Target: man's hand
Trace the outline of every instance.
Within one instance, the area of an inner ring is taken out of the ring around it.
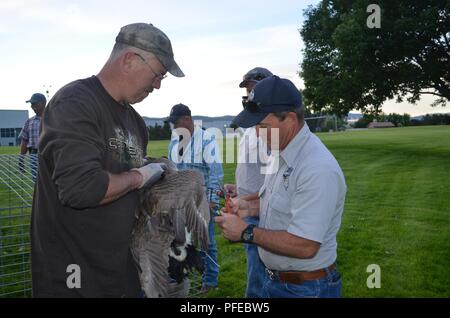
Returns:
[[[252,206],[251,202],[241,198],[230,198],[227,207],[222,209],[222,212],[226,213],[235,214],[239,216],[240,218],[244,218],[250,216],[254,216],[258,214],[259,213],[255,213],[256,207]]]
[[[217,206],[217,204],[213,202],[209,202],[209,207],[211,210],[216,208]]]
[[[237,196],[236,184],[225,184],[224,187],[226,194],[233,198]]]
[[[238,216],[233,214],[225,213],[220,216],[214,217],[215,221],[219,226],[222,229],[224,237],[229,240],[236,242],[241,241],[241,235],[243,231],[247,228],[247,224]]]
[[[145,187],[149,187],[151,186],[159,180],[167,169],[167,165],[164,163],[151,163],[139,168],[130,169],[139,173],[142,177],[142,181],[138,188],[139,189],[145,186]]]
[[[217,191],[217,195],[222,198],[232,197],[236,197],[237,195],[236,186],[233,184],[225,184],[221,189]]]

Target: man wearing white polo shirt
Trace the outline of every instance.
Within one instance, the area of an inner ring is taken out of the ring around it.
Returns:
[[[319,139],[311,133],[303,118],[304,112],[300,93],[291,81],[273,75],[259,82],[244,103],[245,108],[232,122],[244,128],[256,125],[258,136],[263,128],[267,129],[267,146],[270,148],[272,135],[275,139],[274,129],[279,131],[279,166],[275,173],[266,176],[265,182],[259,193],[259,199],[249,203],[245,201],[240,202],[238,214],[225,214],[215,218],[228,240],[257,244],[260,257],[266,268],[266,275],[262,292],[262,297],[340,297],[341,289],[341,276],[336,267],[337,249],[336,236],[340,227],[346,192],[345,179],[337,161]],[[240,217],[259,214],[260,219],[259,226],[247,225]]]
[[[235,173],[236,185],[226,184],[225,188],[232,197],[244,198],[252,198],[257,196],[260,189],[264,183],[265,174],[262,173],[262,169],[265,163],[259,155],[258,139],[255,126],[246,129],[240,140],[239,147],[239,157]],[[257,247],[252,244],[245,244],[247,259],[247,283],[245,295],[248,298],[260,298],[265,274],[265,269],[259,257]],[[245,88],[247,97],[257,83],[265,78],[273,75],[268,69],[261,67],[255,67],[246,73],[239,85],[240,88]],[[259,221],[259,216],[249,216],[243,220],[248,224],[258,225]]]

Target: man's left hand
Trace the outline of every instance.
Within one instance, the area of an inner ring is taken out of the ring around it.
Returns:
[[[209,206],[210,210],[215,210],[217,208],[217,204],[213,202],[209,202]]]
[[[236,242],[241,241],[241,235],[243,231],[247,228],[247,224],[238,216],[234,214],[224,213],[220,216],[215,217],[215,221],[219,226],[222,229],[224,237],[229,240]]]

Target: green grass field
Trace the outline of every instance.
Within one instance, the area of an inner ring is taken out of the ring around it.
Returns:
[[[339,133],[320,133],[319,137],[336,157],[344,172],[348,188],[346,203],[341,229],[338,236],[338,266],[343,275],[343,297],[450,297],[450,291],[450,199],[450,126],[431,126],[343,132]],[[241,244],[231,244],[221,236],[217,229],[221,272],[218,290],[210,293],[209,297],[243,297],[245,288],[245,253]],[[370,274],[365,271],[370,264],[378,264],[381,269],[381,289],[368,289],[366,282]],[[167,142],[150,142],[149,153],[154,156],[166,154]],[[224,164],[225,183],[233,182],[235,164]]]
[[[435,126],[431,127],[414,127],[318,134],[339,162],[346,177],[348,191],[341,229],[338,236],[338,266],[343,275],[343,297],[450,297],[450,291],[450,205],[450,126]],[[230,243],[221,236],[220,230],[216,229],[219,247],[219,263],[221,267],[218,290],[211,292],[207,297],[243,297],[246,283],[245,262],[245,253],[242,245]],[[365,283],[370,274],[365,271],[370,263],[381,266],[381,289],[369,289]],[[148,151],[151,156],[167,155],[167,141],[150,142]],[[224,164],[225,183],[233,183],[235,164]],[[0,153],[18,153],[18,148],[2,147]]]

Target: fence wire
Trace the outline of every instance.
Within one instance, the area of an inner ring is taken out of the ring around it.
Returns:
[[[31,276],[30,253],[30,228],[31,210],[34,188],[34,183],[37,173],[37,155],[0,155],[0,298],[11,297],[17,298],[22,297],[31,297]],[[201,275],[197,273],[190,274],[190,290],[189,297],[202,297],[200,292],[202,283],[202,279]]]
[[[37,169],[37,155],[0,155],[0,297],[31,297],[30,247],[30,239],[29,234],[31,209],[34,187],[34,181],[36,177]]]

